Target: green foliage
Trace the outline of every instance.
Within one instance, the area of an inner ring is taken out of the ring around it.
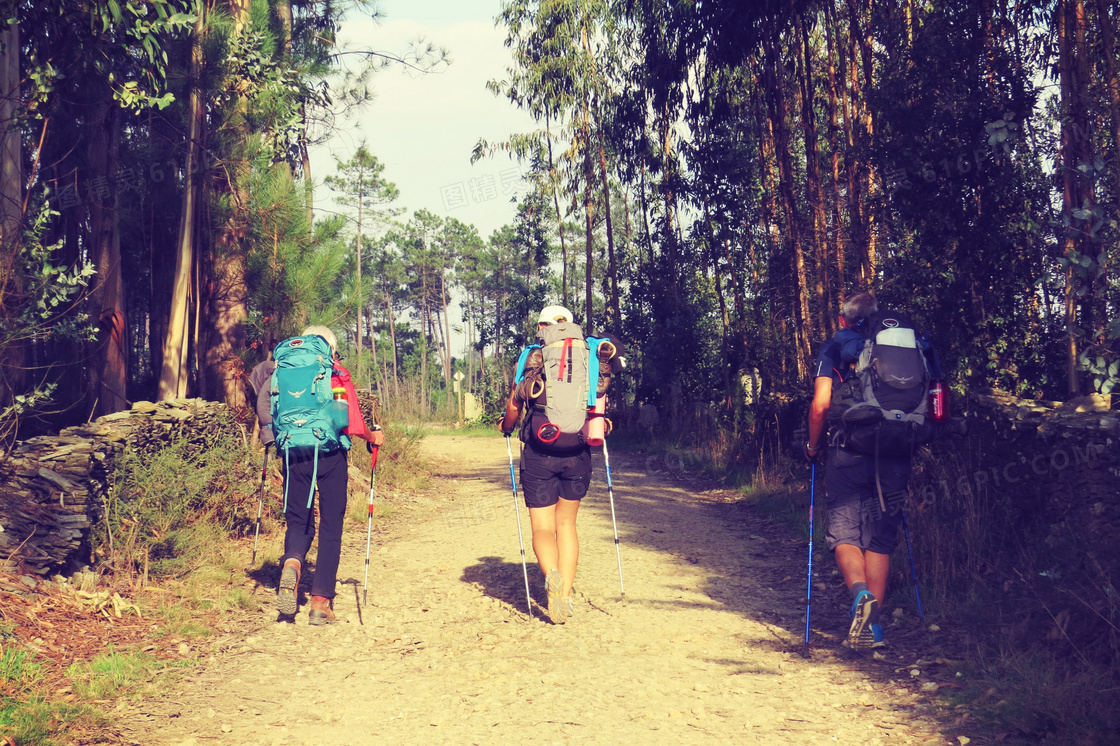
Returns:
[[[392,492],[419,492],[427,487],[430,473],[420,454],[420,446],[424,436],[423,428],[412,425],[401,425],[386,421],[384,429],[386,439],[378,454],[374,518],[379,520],[392,514],[391,499],[386,503],[386,496]],[[366,448],[359,445],[350,451],[349,464],[369,477],[371,460]],[[368,500],[351,499],[347,515],[355,522],[366,522],[368,514]]]
[[[44,696],[42,667],[33,654],[14,648],[5,641],[0,647],[0,733],[18,743],[52,745],[63,743],[54,737],[64,734],[76,720],[89,719],[89,713],[83,708],[49,700]]]
[[[144,653],[120,653],[110,644],[108,652],[86,663],[74,663],[67,671],[67,676],[73,681],[75,692],[84,699],[101,700],[130,695],[150,694],[153,690],[152,684],[157,672],[169,667],[181,668],[194,665],[193,661],[180,661],[170,665]]]
[[[33,654],[6,646],[0,652],[0,682],[4,683],[6,688],[13,686],[23,689],[30,687],[42,678],[41,665],[33,660]]]
[[[17,744],[34,744],[38,746],[61,746],[72,742],[69,738],[77,724],[87,725],[96,719],[88,708],[52,701],[37,693],[23,698],[14,698],[0,693],[0,732]]]
[[[45,245],[43,239],[56,212],[52,211],[39,194],[32,204],[32,212],[11,267],[0,278],[0,391],[0,442],[6,442],[21,421],[45,410],[51,402],[57,388],[48,370],[34,370],[39,380],[29,389],[17,391],[13,384],[26,373],[25,364],[19,360],[20,351],[30,345],[50,340],[79,341],[92,339],[94,329],[91,320],[81,307],[95,269],[87,262],[78,262],[68,266],[59,261],[59,244]]]

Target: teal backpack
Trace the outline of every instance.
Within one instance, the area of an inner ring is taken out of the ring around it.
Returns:
[[[289,465],[289,455],[292,449],[315,452],[308,509],[312,504],[317,478],[317,465],[319,454],[350,448],[350,438],[342,432],[348,423],[347,402],[334,400],[331,383],[333,360],[330,345],[319,335],[287,338],[276,346],[273,355],[276,366],[272,375],[270,408],[277,452],[284,452],[286,473]],[[287,479],[285,483],[284,510],[287,504]]]

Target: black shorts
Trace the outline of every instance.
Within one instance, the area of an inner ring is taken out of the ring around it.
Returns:
[[[522,453],[520,463],[520,479],[526,505],[530,508],[544,508],[557,504],[559,498],[570,500],[580,500],[585,496],[589,488],[592,466],[590,448],[584,448],[570,455],[551,455],[536,450],[531,446],[526,446]]]
[[[830,550],[841,544],[854,545],[863,550],[890,555],[898,545],[898,528],[901,523],[910,474],[909,457],[878,456],[879,480],[887,510],[882,509],[876,484],[875,457],[833,447],[829,449],[825,474],[827,527],[825,539]]]

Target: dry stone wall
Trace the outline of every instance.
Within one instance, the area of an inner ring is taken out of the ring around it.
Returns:
[[[971,393],[967,402],[969,436],[936,442],[916,460],[909,513],[919,572],[934,589],[969,588],[988,605],[998,606],[1007,623],[1008,636],[1019,633],[1109,655],[1120,662],[1120,411],[1110,409],[1106,397],[1087,397],[1066,403],[1026,400],[993,390]]]
[[[18,442],[10,455],[0,462],[0,561],[22,565],[25,570],[40,575],[72,571],[91,562],[90,531],[101,518],[105,499],[112,487],[117,459],[128,445],[144,454],[161,449],[171,437],[185,439],[188,447],[206,448],[216,431],[229,428],[247,441],[257,437],[256,417],[249,411],[233,412],[224,404],[197,399],[173,399],[157,402],[136,402],[130,410],[103,416],[90,423],[65,429],[56,436],[42,436]],[[368,423],[381,422],[379,402],[372,392],[358,391],[359,402]]]
[[[101,517],[102,506],[111,486],[116,459],[129,443],[142,450],[159,448],[173,433],[202,445],[206,434],[220,427],[234,427],[247,438],[251,435],[248,425],[237,423],[224,404],[194,399],[174,399],[157,403],[138,402],[129,410],[102,417],[90,423],[65,429],[58,436],[41,436],[17,443],[11,454],[0,465],[0,561],[19,563],[29,571],[42,575],[75,569],[90,561],[90,529]]]

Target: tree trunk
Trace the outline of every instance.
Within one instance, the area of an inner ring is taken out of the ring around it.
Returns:
[[[127,397],[128,352],[127,333],[128,329],[121,262],[117,191],[117,172],[120,142],[120,111],[113,101],[111,89],[106,85],[97,101],[90,109],[86,126],[88,160],[92,172],[107,177],[105,188],[91,196],[89,211],[89,243],[97,271],[97,281],[91,293],[91,317],[98,320],[98,334],[92,348],[89,383],[89,402],[97,402],[92,411],[99,415],[110,414],[130,407]]]
[[[390,293],[386,291],[385,295],[388,320],[390,329],[392,347],[393,363],[392,369],[393,373],[394,395],[399,397],[400,393],[399,388],[398,357],[398,350],[395,329],[395,320],[393,315],[391,297]]]
[[[545,113],[546,125],[546,138],[549,162],[549,176],[554,202],[558,224],[558,232],[562,255],[562,304],[568,308],[568,264],[563,215],[560,208],[558,193],[558,178],[555,170],[549,114],[547,109]]]
[[[19,24],[12,23],[4,26],[0,32],[0,318],[7,320],[12,309],[6,301],[10,294],[17,296],[24,294],[23,279],[16,268],[21,245],[23,221],[23,179],[21,133],[16,117],[20,107],[20,57]],[[25,347],[20,341],[0,346],[0,411],[10,405],[14,395],[24,392],[27,386]],[[6,451],[9,433],[0,431],[0,456]]]
[[[355,301],[357,320],[356,349],[357,357],[356,375],[358,380],[361,380],[362,365],[361,363],[363,320],[362,281],[362,238],[364,187],[364,181],[359,175],[359,185],[357,199],[357,207],[358,211],[357,219]]]
[[[829,143],[831,159],[831,171],[832,243],[836,274],[833,278],[837,305],[842,298],[845,286],[844,266],[845,262],[845,250],[849,243],[842,220],[841,200],[840,143],[839,109],[837,88],[838,80],[836,65],[837,54],[835,41],[837,32],[834,7],[831,3],[827,6],[826,19],[829,91],[828,100],[829,122]],[[837,307],[827,308],[824,314],[826,333],[830,338],[836,331]],[[825,277],[831,277],[830,271]],[[844,80],[841,73],[840,80]]]
[[[206,277],[207,321],[205,331],[196,323],[196,334],[206,340],[203,346],[195,345],[196,354],[202,354],[203,396],[209,399],[219,399],[237,409],[249,407],[246,384],[247,375],[241,355],[247,347],[245,324],[248,318],[247,242],[252,219],[248,211],[249,197],[246,190],[251,171],[250,163],[238,155],[229,160],[223,177],[210,182],[200,179],[201,185],[209,185],[212,197],[228,190],[229,213],[224,225],[220,226],[210,248],[208,273],[200,273],[199,277]],[[248,101],[242,96],[237,99],[228,125],[235,143],[248,139],[250,126],[247,120]],[[236,35],[244,34],[249,21],[249,0],[227,0]],[[286,164],[280,164],[284,174],[291,179],[291,171]],[[205,174],[204,165],[200,164],[200,175]]]
[[[830,326],[828,320],[832,313],[833,303],[829,274],[830,260],[827,232],[825,204],[820,171],[818,136],[814,103],[815,98],[812,71],[812,61],[809,30],[802,17],[798,15],[795,22],[800,32],[803,52],[800,79],[803,128],[806,158],[806,190],[812,229],[810,244],[815,261],[815,275],[818,310],[823,325]]]
[[[1086,75],[1084,28],[1084,7],[1081,0],[1059,0],[1055,8],[1059,46],[1059,79],[1061,98],[1061,135],[1059,159],[1063,182],[1063,213],[1069,217],[1069,226],[1060,238],[1063,255],[1070,259],[1074,254],[1093,255],[1095,250],[1077,229],[1085,222],[1074,218],[1073,213],[1087,204],[1092,207],[1093,189],[1087,175],[1078,168],[1080,162],[1089,160],[1088,121],[1086,103],[1089,81]],[[1081,313],[1092,307],[1093,289],[1091,279],[1087,288],[1071,269],[1066,272],[1065,305],[1067,332],[1067,374],[1069,378],[1068,392],[1071,397],[1079,395],[1081,390],[1078,366],[1079,334],[1079,290],[1085,294],[1080,300]],[[1091,329],[1092,319],[1081,318],[1080,325]]]
[[[188,100],[187,144],[181,217],[177,240],[175,271],[171,301],[171,314],[163,343],[162,366],[158,390],[159,400],[187,396],[188,380],[187,362],[188,332],[188,302],[194,253],[194,228],[197,192],[195,178],[198,144],[203,134],[204,114],[199,86],[202,60],[201,39],[205,24],[205,11],[200,9],[191,41],[191,63]]]
[[[450,328],[448,313],[449,300],[446,288],[446,266],[441,266],[441,299],[443,311],[444,326],[443,330],[445,349],[445,364],[444,375],[448,391],[450,391],[452,370],[451,369],[451,359],[452,355],[450,347],[451,343]]]
[[[300,104],[299,111],[302,125],[297,138],[302,164],[302,176],[304,185],[305,197],[306,221],[310,234],[314,236],[314,185],[312,174],[307,135],[308,122],[305,104]]]
[[[583,330],[588,337],[594,333],[593,304],[593,199],[592,184],[594,179],[591,158],[591,144],[589,118],[586,104],[584,110],[584,120],[581,135],[584,151],[585,212],[586,230],[585,299],[586,306]]]
[[[1118,76],[1116,55],[1115,32],[1111,3],[1101,0],[1095,0],[1098,19],[1101,28],[1102,54],[1105,61],[1105,80],[1110,108],[1112,132],[1113,162],[1112,170],[1115,181],[1114,203],[1112,207],[1114,219],[1120,220],[1120,82]],[[1102,268],[1102,272],[1115,272],[1113,267]],[[1106,276],[1102,284],[1107,288],[1110,284]]]
[[[793,188],[794,179],[790,148],[787,109],[782,72],[782,63],[777,54],[778,50],[772,41],[766,40],[764,44],[766,53],[766,72],[770,117],[774,132],[774,145],[779,175],[779,191],[785,217],[785,226],[793,257],[796,301],[794,318],[797,350],[796,368],[799,379],[807,376],[810,351],[809,340],[812,336],[812,323],[809,315],[807,275],[795,194]]]
[[[605,139],[599,107],[601,102],[601,93],[596,89],[594,105],[595,109],[595,130],[598,137],[600,168],[603,192],[603,200],[608,257],[608,268],[610,283],[610,296],[607,303],[608,323],[614,323],[617,329],[621,322],[619,307],[616,264],[610,197],[610,189],[605,150]],[[598,75],[587,29],[587,18],[585,17],[583,29],[583,45],[591,65],[591,74],[597,83]],[[588,148],[591,144],[590,133],[588,133]]]
[[[874,287],[877,270],[876,234],[873,217],[869,207],[872,195],[873,186],[868,159],[868,151],[874,134],[873,117],[868,97],[873,89],[873,66],[872,43],[870,32],[870,0],[847,0],[850,20],[849,31],[851,56],[850,73],[852,85],[853,109],[856,100],[860,100],[859,111],[860,126],[856,185],[857,191],[857,207],[861,220],[860,270],[862,283],[869,290]],[[863,75],[862,85],[863,97],[859,99],[860,84],[858,77],[861,70]],[[861,17],[867,20],[867,31],[861,25]]]
[[[621,328],[621,317],[617,276],[617,268],[613,232],[613,226],[610,202],[610,185],[605,152],[604,137],[600,120],[596,116],[596,126],[599,136],[600,169],[603,188],[605,227],[607,236],[608,266],[610,285],[610,297],[609,304],[611,320],[617,330]]]
[[[1096,0],[1096,16],[1101,26],[1101,43],[1104,60],[1104,85],[1108,88],[1109,100],[1109,110],[1112,115],[1112,176],[1116,181],[1112,211],[1113,219],[1120,221],[1120,81],[1118,81],[1117,62],[1116,27],[1113,27],[1111,3],[1104,0]],[[1101,268],[1101,272],[1117,272],[1113,267]],[[1102,278],[1104,287],[1110,287],[1109,279]]]
[[[846,55],[841,52],[841,78],[847,78],[847,85],[841,85],[843,112],[844,131],[846,138],[845,166],[847,186],[847,202],[849,221],[849,246],[853,253],[852,257],[858,264],[858,272],[861,289],[868,290],[872,289],[868,282],[865,262],[868,242],[864,195],[861,185],[862,160],[866,142],[857,131],[856,122],[862,120],[860,105],[860,87],[857,62],[856,39],[858,24],[855,19],[850,17],[848,31],[848,47]]]

